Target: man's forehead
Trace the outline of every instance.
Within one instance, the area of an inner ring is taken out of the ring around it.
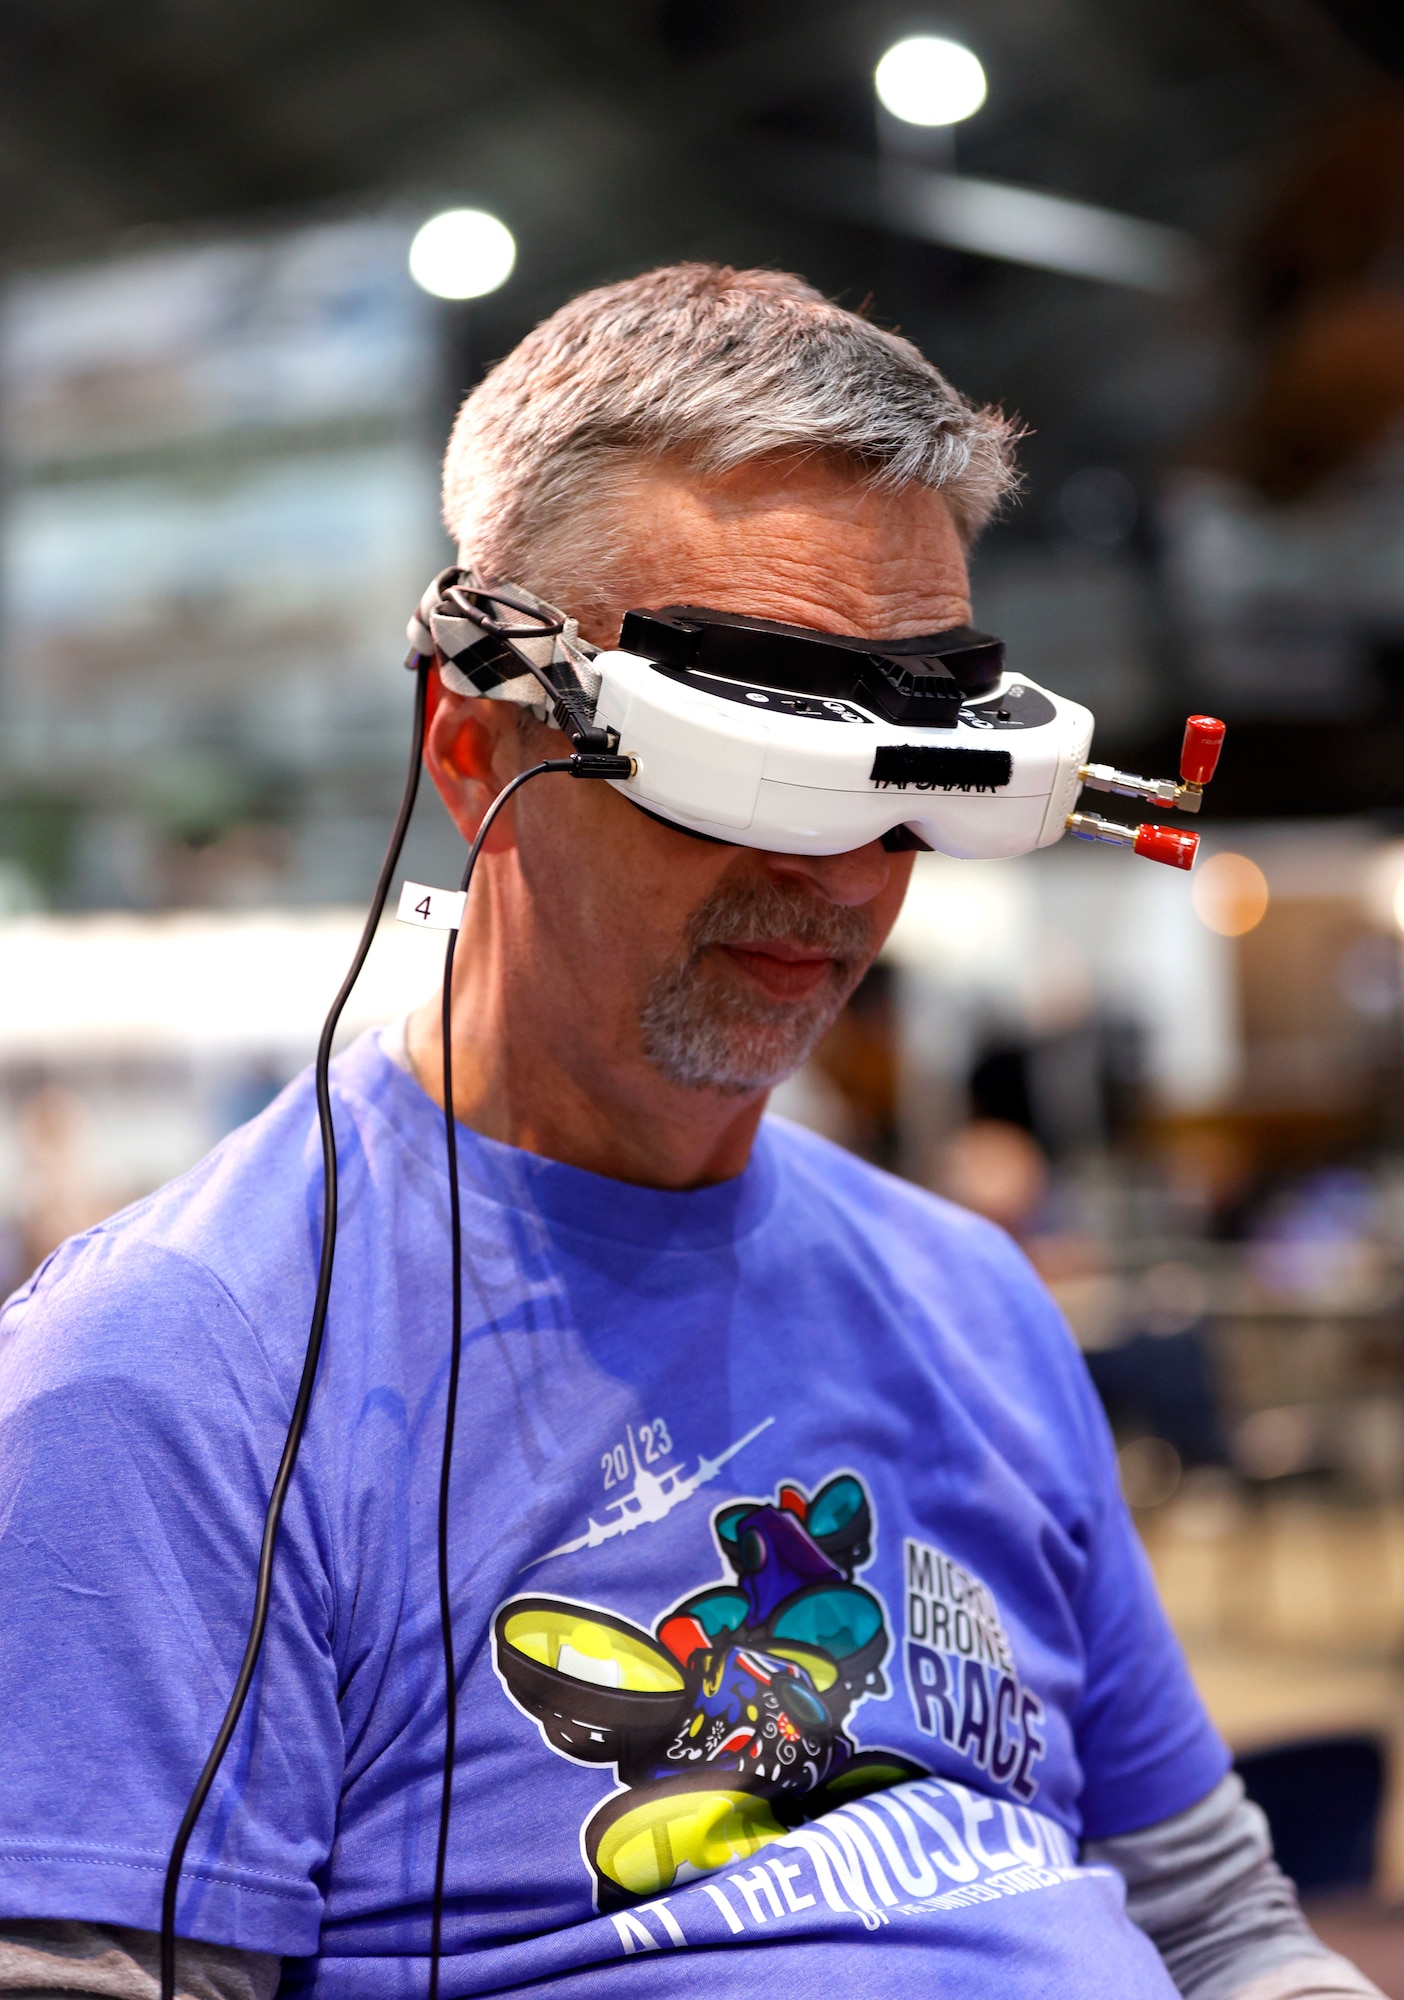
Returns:
[[[648,478],[631,483],[620,525],[630,547],[618,580],[628,600],[618,610],[672,602],[702,602],[716,608],[873,638],[915,635],[966,622],[969,615],[967,570],[959,532],[942,494],[928,486],[881,487],[851,463],[818,457],[753,462],[720,476],[699,475],[679,466],[658,466]]]
[[[707,517],[722,525],[762,522],[772,516],[809,515],[849,522],[871,534],[881,523],[889,532],[932,516],[953,522],[942,491],[920,482],[897,483],[880,478],[873,468],[842,454],[816,451],[778,453],[750,460],[718,472],[692,466],[680,459],[663,457],[642,463],[621,489],[650,509],[662,504]]]

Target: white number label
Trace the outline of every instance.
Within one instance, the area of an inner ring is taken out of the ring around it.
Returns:
[[[423,884],[406,881],[402,886],[397,911],[397,920],[422,928],[442,930],[458,930],[461,926],[466,898],[462,892],[435,889]]]

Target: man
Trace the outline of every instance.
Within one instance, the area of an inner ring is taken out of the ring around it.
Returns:
[[[897,917],[912,861],[881,846],[820,858],[735,849],[663,826],[605,786],[537,781],[489,837],[461,937],[452,1019],[467,1285],[451,1558],[459,1682],[455,1808],[446,1874],[444,1993],[1045,1995],[1277,2000],[1375,1991],[1308,1931],[1188,1680],[1117,1492],[1111,1446],[1079,1358],[1036,1279],[1000,1232],[763,1115],[767,1091],[806,1059]],[[320,1166],[306,1078],[181,1182],[61,1249],[10,1305],[0,1331],[0,1896],[6,1916],[0,1991],[147,1994],[167,1848],[229,1692],[243,1642],[263,1509],[299,1366],[319,1247]],[[566,606],[591,641],[610,643],[626,608],[688,601],[842,633],[903,637],[968,620],[964,547],[1010,482],[1008,428],[964,403],[915,350],[786,277],[684,265],[582,297],[541,326],[464,405],[447,457],[446,516],[467,561]],[[433,1535],[447,1356],[449,1262],[436,1000],[396,1032],[364,1039],[336,1067],[342,1217],[327,1348],[282,1534],[266,1657],[182,1877],[182,1990],[227,1999],[301,1988],[348,2000],[424,1991],[444,1723]],[[466,839],[507,780],[562,742],[530,709],[437,688],[425,746],[433,781]]]

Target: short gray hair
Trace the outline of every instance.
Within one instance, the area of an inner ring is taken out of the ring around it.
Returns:
[[[584,615],[602,604],[603,575],[626,527],[601,506],[626,483],[630,462],[672,459],[707,477],[771,455],[800,452],[847,458],[874,486],[942,488],[962,537],[970,542],[1017,483],[1012,459],[1018,429],[1001,412],[965,401],[911,342],[834,303],[794,274],[686,262],[583,293],[538,325],[462,403],[444,464],[443,517],[465,560],[485,575],[514,579]]]

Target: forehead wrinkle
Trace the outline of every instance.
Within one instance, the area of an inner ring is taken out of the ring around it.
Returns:
[[[624,525],[627,548],[615,580],[620,609],[684,602],[871,638],[908,636],[963,623],[970,617],[964,551],[944,500],[931,488],[886,491],[821,461],[797,466],[747,466],[722,481],[703,482],[657,469],[631,484]]]

